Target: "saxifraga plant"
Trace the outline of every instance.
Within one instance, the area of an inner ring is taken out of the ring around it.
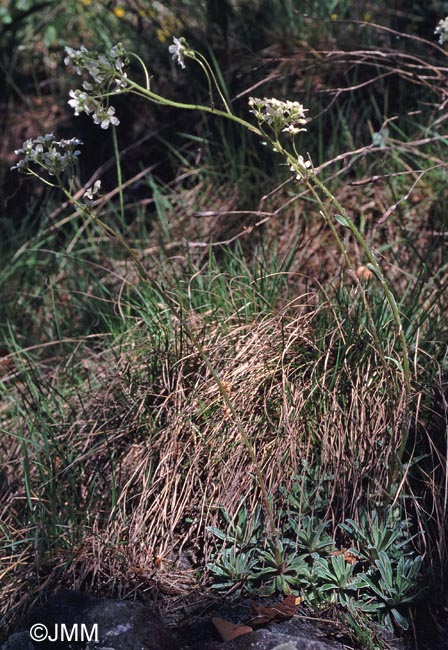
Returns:
[[[305,108],[299,102],[250,97],[249,107],[257,122],[257,126],[234,114],[209,63],[200,53],[190,48],[184,38],[175,39],[169,50],[181,67],[185,69],[185,59],[191,59],[201,67],[208,81],[211,106],[187,104],[162,97],[151,89],[149,72],[139,56],[127,53],[121,44],[115,46],[106,54],[90,52],[82,46],[78,51],[67,47],[66,64],[72,66],[79,75],[85,77],[81,90],[70,91],[69,103],[78,115],[85,111],[103,130],[112,127],[115,148],[117,143],[115,129],[120,123],[110,102],[112,96],[130,93],[160,104],[186,110],[203,111],[234,122],[258,136],[283,158],[298,182],[305,185],[320,208],[321,215],[331,230],[349,269],[354,270],[343,240],[338,231],[338,224],[349,231],[363,252],[369,269],[378,280],[390,309],[400,343],[400,356],[386,357],[382,348],[381,339],[373,320],[365,293],[365,304],[372,337],[385,371],[393,364],[401,370],[404,389],[403,412],[407,412],[411,394],[411,385],[408,350],[397,303],[375,255],[362,233],[335,197],[314,173],[311,161],[307,161],[297,150],[295,138],[306,126]],[[285,591],[301,584],[307,575],[310,583],[325,580],[321,593],[344,594],[363,585],[383,599],[386,623],[393,619],[399,625],[401,619],[395,615],[395,607],[409,600],[410,576],[415,577],[420,563],[406,564],[407,560],[396,567],[396,577],[390,578],[393,559],[386,555],[398,538],[396,533],[382,533],[380,523],[374,541],[362,537],[354,522],[347,522],[345,532],[353,533],[359,543],[365,542],[367,559],[374,562],[380,577],[377,581],[367,575],[363,584],[358,578],[352,583],[353,568],[347,569],[341,559],[321,560],[334,542],[325,532],[325,524],[308,519],[298,523],[290,519],[289,526],[296,538],[283,540],[277,528],[273,509],[255,451],[225,386],[196,335],[182,316],[182,305],[175,304],[168,292],[158,287],[167,304],[180,320],[186,333],[200,354],[217,385],[222,398],[234,419],[252,462],[263,498],[268,536],[257,558],[252,542],[258,541],[258,533],[244,537],[243,531],[234,530],[232,550],[224,549],[221,553],[221,568],[215,563],[216,571],[221,579],[220,588],[239,578],[242,584],[253,580],[273,582],[273,589]],[[74,197],[70,177],[80,153],[78,139],[58,140],[50,133],[34,140],[27,140],[17,153],[24,155],[15,167],[19,171],[35,175],[48,185],[61,188],[67,198],[85,219],[94,219],[107,235],[117,240],[134,261],[143,281],[153,282],[135,253],[119,233],[102,221],[99,215],[101,185],[99,181],[78,200]],[[401,437],[390,471],[390,482],[399,475],[408,437],[408,422],[403,419]],[[126,71],[130,56],[134,56],[141,64],[145,79],[144,86],[130,78]],[[336,211],[334,218],[330,213],[328,203]],[[240,542],[246,544],[243,558]],[[393,611],[387,609],[392,599],[394,604]],[[215,101],[219,101],[223,108],[215,108]],[[117,169],[119,180],[121,175],[117,156]],[[395,587],[398,595],[395,599],[391,594]],[[295,560],[290,546],[295,547]],[[290,146],[284,144],[285,137]]]
[[[340,528],[346,532],[351,539],[356,541],[357,546],[349,550],[372,563],[377,561],[382,553],[403,555],[403,549],[410,543],[411,539],[408,534],[409,522],[406,520],[402,521],[398,519],[392,508],[387,508],[383,514],[374,511],[369,514],[362,513],[359,524],[351,519],[347,519],[344,523],[340,524]]]
[[[223,524],[228,526],[227,531],[214,527],[208,528],[222,544],[212,556],[207,566],[213,579],[213,589],[226,596],[239,597],[244,594],[301,593],[306,603],[316,609],[324,608],[331,604],[337,604],[354,620],[363,615],[392,630],[397,627],[406,630],[409,622],[402,611],[419,596],[417,582],[423,558],[410,551],[404,556],[401,549],[411,541],[408,531],[399,520],[389,517],[389,510],[384,514],[374,511],[368,516],[362,515],[358,525],[351,520],[340,524],[340,529],[355,534],[359,549],[349,549],[348,555],[337,549],[335,540],[325,533],[328,522],[298,513],[285,514],[277,523],[283,537],[275,542],[264,534],[262,526],[257,526],[258,534],[253,536],[254,522],[244,504],[240,504],[233,521],[225,509],[221,509]],[[235,520],[239,521],[239,542],[235,535]],[[256,522],[262,514],[258,510]],[[375,522],[373,534],[371,521]],[[372,541],[376,546],[374,552]]]

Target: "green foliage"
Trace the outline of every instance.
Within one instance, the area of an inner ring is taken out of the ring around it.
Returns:
[[[385,551],[380,551],[379,558],[375,560],[375,567],[365,573],[359,573],[358,580],[362,600],[376,607],[376,613],[380,622],[392,631],[395,624],[404,630],[408,629],[408,621],[397,608],[403,605],[413,602],[417,596],[416,591],[417,580],[423,559],[419,556],[411,558],[400,557],[397,563],[392,560]]]
[[[246,552],[241,552],[236,546],[224,547],[220,552],[218,561],[207,565],[214,578],[213,588],[219,591],[234,591],[239,593],[249,581],[254,571],[258,566],[258,559],[254,557],[255,553],[253,548]]]
[[[297,519],[290,517],[288,520],[289,527],[295,535],[295,542],[297,549],[305,554],[305,556],[309,555],[314,558],[320,554],[328,552],[329,548],[334,546],[334,540],[324,530],[329,527],[330,522],[321,522],[316,524],[316,520],[312,517],[307,515]]]
[[[343,553],[329,558],[321,557],[316,557],[315,570],[319,580],[319,589],[323,592],[331,592],[333,598],[337,603],[338,599],[343,605],[347,604],[345,596],[348,592],[356,591],[359,587],[359,578],[355,578],[355,565],[346,561]]]
[[[362,513],[359,524],[352,519],[348,519],[339,526],[345,531],[352,540],[356,540],[359,546],[350,550],[373,564],[379,559],[382,552],[397,558],[402,555],[404,547],[408,545],[411,540],[408,533],[409,525],[409,520],[399,520],[400,512],[389,507],[382,515],[378,511],[374,511],[369,514]]]
[[[240,507],[237,512],[235,518],[231,519],[225,508],[220,508],[220,513],[223,520],[226,524],[226,528],[225,532],[215,527],[208,528],[217,538],[242,550],[253,548],[258,544],[263,534],[262,513],[261,507],[257,506],[249,518],[247,508]]]
[[[157,281],[139,284],[124,279],[117,300],[112,278],[123,261],[95,221],[71,218],[67,229],[53,225],[15,256],[13,249],[23,242],[8,240],[1,277],[6,296],[1,305],[1,329],[7,351],[14,350],[23,398],[14,409],[25,431],[9,435],[18,441],[22,466],[24,518],[37,534],[16,540],[7,528],[1,530],[6,552],[31,544],[38,559],[75,548],[97,501],[96,493],[104,495],[104,513],[119,502],[117,483],[117,449],[100,430],[84,454],[64,444],[64,433],[76,430],[71,413],[83,372],[66,373],[67,384],[43,376],[22,347],[41,342],[58,348],[64,368],[67,348],[64,337],[79,337],[101,334],[120,346],[120,334],[143,322],[152,356],[143,381],[154,381],[173,370],[160,353],[175,341],[177,360],[184,360],[183,346],[162,290],[167,285],[174,303],[218,332],[234,323],[256,323],[277,311],[279,299],[289,296],[292,265],[297,249],[291,242],[281,264],[276,249],[259,238],[248,244],[210,248],[207,256],[179,248],[183,262],[172,264],[169,221],[177,211],[168,194],[174,189],[147,177],[156,219],[137,236],[138,224],[147,223],[146,214],[123,235],[137,248],[143,248],[154,227],[161,232],[159,260],[144,258]],[[406,628],[405,608],[417,598],[416,587],[422,560],[410,549],[410,526],[399,509],[360,513],[359,519],[346,519],[332,538],[326,517],[334,477],[324,476],[318,463],[302,461],[303,470],[292,488],[283,491],[277,509],[279,534],[269,538],[260,506],[251,513],[243,504],[234,517],[221,510],[222,528],[209,528],[220,544],[208,565],[216,591],[234,594],[303,591],[307,603],[318,608],[335,603],[341,605],[356,624],[361,613],[387,626]],[[269,55],[275,67],[299,40],[309,45],[327,35],[353,4],[350,0],[227,2],[173,3],[183,20],[177,21],[161,2],[161,14],[143,18],[134,11],[122,17],[107,3],[68,3],[66,12],[59,12],[60,3],[31,0],[8,1],[0,9],[0,44],[13,53],[5,85],[12,95],[21,89],[14,78],[25,72],[39,90],[52,84],[40,83],[33,59],[42,55],[52,72],[46,82],[56,76],[55,57],[70,33],[71,46],[81,37],[88,46],[110,48],[116,31],[140,53],[143,29],[152,54],[179,29],[188,10],[203,20],[191,19],[192,31],[218,42],[222,57],[212,58],[213,71],[228,103],[244,89],[272,76],[282,78],[282,94],[307,92],[310,103],[317,96],[312,83],[296,79],[289,87],[285,70],[254,64],[254,54],[275,44]],[[310,403],[300,414],[309,422],[309,445],[319,451],[319,412],[326,413],[329,406],[320,386],[339,387],[337,407],[348,416],[347,396],[353,388],[353,368],[364,364],[367,384],[392,401],[390,384],[378,382],[378,353],[384,343],[384,359],[402,367],[393,350],[399,319],[392,320],[383,296],[372,283],[354,293],[345,286],[331,295],[332,309],[323,309],[308,354],[321,357],[321,372],[313,372]],[[399,311],[419,382],[425,388],[427,409],[433,409],[431,389],[444,357],[443,295],[446,290],[446,258],[438,259],[440,248],[432,243],[423,265],[404,209],[396,220],[397,236],[386,233],[385,243],[369,232],[369,217],[359,214],[360,230],[377,258],[393,250],[397,269],[405,258],[407,274],[421,267],[403,293],[399,279]],[[238,190],[239,207],[253,210],[254,198],[266,193],[290,166],[277,164],[277,154],[260,153],[252,134],[233,124],[224,125],[211,116],[214,126],[201,121],[205,136],[188,135],[189,142],[201,143],[206,161],[202,170],[188,163],[188,156],[168,144],[180,164],[195,172],[206,186],[224,178]],[[365,142],[368,124],[390,115],[373,92],[362,101],[351,90],[353,65],[342,83],[320,68],[319,84],[344,88],[345,100],[309,112],[321,115],[303,151],[320,149],[314,163]],[[374,125],[373,144],[381,149],[382,163],[392,196],[409,198],[408,189],[400,184],[403,174],[424,168],[420,161],[444,156],[444,139],[420,156],[409,146],[404,156],[398,138],[405,144],[409,133],[433,133],[427,123],[398,127],[390,120],[390,127]],[[78,493],[85,458],[96,453],[99,439],[107,442],[107,468],[92,472],[86,491]],[[335,225],[346,238],[343,249],[351,250],[350,232],[356,232],[348,217],[337,212]],[[333,554],[341,536],[347,537],[358,562],[347,562],[343,553]],[[358,451],[341,448],[340,468],[361,465]],[[443,234],[446,213],[442,196],[432,229]],[[357,178],[372,168],[359,157],[351,169]],[[195,81],[185,94],[208,96],[208,88]],[[205,403],[201,417],[211,419],[220,405]],[[445,520],[437,487],[434,491],[437,513],[444,528]],[[242,65],[260,75],[248,82],[238,68]],[[109,260],[104,265],[98,251],[99,241]],[[429,361],[419,370],[421,350]],[[443,192],[425,175],[435,194]],[[184,204],[187,212],[195,211],[188,197]],[[366,265],[382,281],[376,265]],[[380,74],[375,83],[386,94]],[[107,215],[108,225],[114,221],[113,208]],[[151,55],[151,76],[158,60]],[[411,458],[410,468],[418,472],[417,461]],[[39,41],[40,51],[25,46]],[[435,467],[429,463],[424,482]],[[438,169],[442,189],[447,181]],[[30,73],[23,53],[30,55]],[[403,104],[397,114],[411,111]],[[305,352],[296,365],[306,364]],[[302,186],[292,205],[303,196]],[[124,145],[131,127],[121,136]],[[442,453],[436,467],[444,467]],[[335,336],[335,320],[341,336]],[[378,447],[389,443],[376,439]],[[412,443],[405,451],[413,455]]]
[[[272,593],[277,592],[288,594],[302,581],[306,581],[308,566],[305,560],[306,555],[298,555],[297,550],[291,547],[288,540],[274,539],[266,539],[266,548],[260,552],[260,564],[262,568],[256,573],[256,582],[263,585],[263,593]]]
[[[325,532],[330,523],[308,515],[303,516],[300,512],[285,514],[280,518],[278,536],[267,537],[261,522],[262,512],[258,507],[251,516],[243,502],[239,507],[233,520],[225,510],[221,508],[222,522],[228,525],[228,532],[214,527],[208,530],[223,543],[212,556],[208,566],[214,581],[213,588],[234,598],[244,593],[281,593],[302,592],[307,605],[317,608],[325,607],[332,603],[339,604],[354,620],[362,614],[391,629],[395,626],[406,630],[409,622],[401,610],[416,599],[418,591],[417,587],[422,558],[411,551],[404,557],[401,549],[412,541],[408,531],[408,522],[399,520],[399,512],[395,509],[393,518],[390,509],[362,514],[358,523],[350,520],[340,524],[340,529],[357,540],[357,548],[350,549],[348,558],[343,551],[335,551],[336,540]],[[354,553],[361,559],[357,562]]]

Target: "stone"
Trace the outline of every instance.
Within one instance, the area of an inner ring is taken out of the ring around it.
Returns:
[[[330,641],[325,641],[307,636],[299,635],[284,634],[266,629],[261,629],[251,633],[238,637],[232,641],[224,642],[212,642],[191,646],[187,650],[343,650],[343,645]]]
[[[220,641],[216,630],[210,621],[194,622],[170,632],[164,625],[158,614],[151,608],[141,603],[101,598],[83,592],[62,590],[40,607],[33,610],[26,621],[23,629],[12,634],[0,650],[342,650],[344,646],[335,641],[324,638],[324,632],[309,621],[297,615],[288,620],[270,624],[265,628],[259,629],[226,642]],[[250,620],[250,603],[239,603],[236,610],[223,607],[220,615],[228,620],[241,621]],[[29,632],[35,624],[46,627],[50,636],[47,640],[33,643]],[[76,638],[71,634],[74,627],[79,631],[84,626],[85,635]],[[69,637],[61,638],[62,627],[68,631]],[[388,647],[397,649],[401,646],[388,643]],[[98,634],[92,634],[94,626]]]
[[[171,634],[162,624],[160,618],[152,609],[138,602],[123,601],[98,598],[83,592],[63,590],[51,598],[41,607],[34,609],[27,619],[25,627],[29,630],[36,624],[45,627],[49,634],[49,639],[31,643],[28,632],[19,632],[23,645],[18,645],[14,638],[17,634],[11,636],[1,650],[57,650],[180,650],[179,645]],[[77,629],[77,636],[72,632]]]
[[[205,642],[195,641],[189,645],[183,645],[181,650],[343,650],[343,645],[333,641],[325,640],[319,636],[322,632],[312,625],[296,616],[291,619],[278,623],[271,623],[265,628],[240,636],[229,642],[211,641]]]
[[[12,634],[8,639],[2,646],[2,650],[35,650],[35,646],[32,642],[28,631],[23,631]]]

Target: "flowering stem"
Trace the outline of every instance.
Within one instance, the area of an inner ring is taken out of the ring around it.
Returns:
[[[363,300],[370,326],[372,336],[375,342],[376,349],[380,357],[382,365],[386,372],[386,382],[389,386],[389,379],[388,366],[385,357],[383,347],[379,338],[377,328],[374,322],[373,315],[367,300],[365,291],[361,285],[355,273],[355,270],[348,254],[347,249],[326,209],[322,200],[311,183],[308,188],[321,209],[321,214],[329,227],[338,246],[342,253],[347,268],[351,270],[356,281],[362,293]]]
[[[321,212],[331,229],[348,265],[352,268],[345,246],[339,237],[326,208],[316,189],[329,199],[343,219],[346,226],[351,232],[367,257],[371,269],[380,283],[397,327],[402,355],[402,365],[400,365],[404,377],[405,409],[409,407],[411,396],[411,378],[408,348],[397,303],[378,262],[364,237],[344,208],[330,191],[314,174],[310,174],[306,168],[298,162],[296,158],[281,145],[276,134],[274,138],[268,138],[274,150],[284,155],[290,166],[297,172],[321,207]],[[395,477],[401,471],[403,457],[407,444],[409,432],[409,419],[404,423],[401,441],[395,456],[395,462],[392,468],[390,476]],[[386,368],[386,360],[381,343],[377,334],[370,308],[366,303],[368,318],[372,325],[372,331],[379,355]],[[297,152],[294,145],[294,151],[297,157]]]
[[[320,193],[327,197],[342,217],[357,242],[364,252],[371,268],[380,283],[396,324],[402,353],[402,370],[404,378],[405,399],[408,406],[411,396],[411,377],[407,344],[397,303],[381,269],[374,255],[362,234],[337,199],[317,177],[308,173],[297,161],[292,154],[283,148],[279,141],[277,133],[274,129],[274,138],[267,136],[263,129],[257,127],[243,119],[236,116],[229,112],[222,111],[208,106],[188,104],[167,99],[129,80],[128,84],[136,93],[144,96],[153,101],[182,109],[204,111],[233,121],[270,142],[275,151],[282,153],[290,165],[299,172],[308,188],[317,197]],[[405,423],[401,442],[396,454],[396,465],[393,472],[395,475],[400,468],[407,443],[409,431],[408,423]],[[385,356],[374,326],[372,331],[381,359],[385,364]],[[328,223],[330,218],[320,197],[319,202]],[[337,238],[338,245],[342,247],[343,254],[347,258],[346,252],[342,242]]]
[[[209,83],[211,99],[213,102],[211,89],[210,76],[215,86],[228,114],[232,116],[232,111],[231,111],[227,102],[219,85],[215,75],[209,63],[205,57],[198,52],[194,52],[195,56],[191,57],[194,60],[201,66],[205,73]]]
[[[204,112],[229,119],[235,122],[259,136],[263,135],[261,131],[257,127],[243,119],[231,113],[203,105],[195,104],[188,104],[171,100],[159,95],[135,82],[128,78],[127,82],[129,87],[132,88],[134,93],[144,97],[158,104],[162,104],[176,108],[187,110],[195,110]]]
[[[116,166],[117,179],[119,192],[120,212],[121,223],[124,224],[124,197],[123,192],[122,173],[120,155],[116,130],[116,126],[112,125],[112,136]]]
[[[346,265],[352,272],[355,280],[362,294],[363,302],[370,327],[370,332],[373,338],[375,345],[375,349],[379,356],[384,370],[386,386],[389,394],[392,394],[390,379],[390,371],[386,359],[383,348],[368,300],[366,295],[366,291],[362,286],[354,271],[353,265],[349,257],[346,247],[337,230],[321,199],[311,184],[309,188],[313,196],[321,207],[320,212],[330,229],[343,255]],[[387,481],[385,488],[385,493],[389,493],[389,488],[393,480],[396,469],[395,465],[391,465],[388,472]]]
[[[27,173],[34,176],[40,180],[42,182],[52,188],[58,187],[59,186],[53,183],[52,183],[46,179],[30,168],[27,171]]]
[[[138,60],[141,65],[142,66],[145,77],[146,84],[146,88],[149,92],[150,88],[150,79],[148,71],[146,66],[144,62],[141,58],[140,56],[133,52],[129,52],[129,54],[133,56]]]
[[[201,61],[197,58],[195,56],[194,60],[199,64],[203,71],[207,80],[209,93],[210,101],[210,105],[214,108],[213,90],[211,81],[211,77],[209,73],[209,71],[206,65]]]

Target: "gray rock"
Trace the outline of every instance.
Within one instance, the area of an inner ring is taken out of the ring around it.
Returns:
[[[8,639],[2,646],[2,650],[35,650],[35,646],[32,642],[28,631],[13,633]]]
[[[20,639],[29,645],[18,645],[14,639],[18,634],[12,635],[1,650],[179,650],[179,645],[168,630],[163,626],[159,617],[153,610],[140,603],[97,598],[86,593],[65,590],[59,592],[43,606],[33,610],[26,621],[26,627],[30,630],[33,625],[39,624],[48,630],[49,636],[47,640],[42,640],[33,644],[30,640],[28,632],[22,633]],[[78,635],[72,634],[75,628]]]
[[[187,627],[176,630],[176,637],[164,626],[156,612],[141,603],[98,598],[86,593],[65,590],[59,592],[44,605],[32,611],[26,622],[26,630],[19,631],[9,637],[0,650],[342,650],[343,646],[335,641],[324,639],[323,634],[315,625],[298,616],[280,623],[270,623],[266,629],[260,629],[227,642],[212,640],[218,638],[216,631],[209,622],[193,623]],[[47,628],[50,639],[33,642],[29,631],[36,623]],[[243,604],[233,613],[236,620],[248,620],[249,608]],[[85,632],[76,638],[70,635],[74,627]],[[221,614],[231,621],[232,611],[228,613],[224,610]],[[66,630],[69,636],[61,637],[62,629]],[[400,648],[390,643],[388,647]],[[94,627],[97,634],[92,634]]]
[[[184,646],[184,650],[342,650],[343,646],[336,642],[323,639],[320,631],[309,622],[296,616],[291,619],[278,623],[270,623],[267,627],[241,636],[231,641],[225,642],[211,641],[205,642],[196,641],[189,645]]]
[[[227,642],[214,642],[193,646],[190,650],[342,650],[343,645],[329,641],[323,641],[316,638],[310,638],[309,636],[284,634],[266,629],[261,629]]]

